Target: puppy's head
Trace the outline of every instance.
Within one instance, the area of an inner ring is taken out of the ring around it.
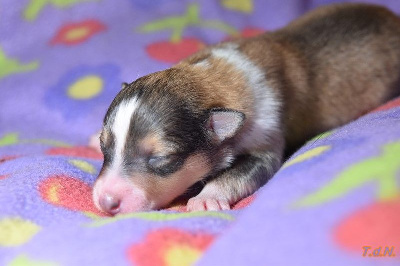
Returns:
[[[229,142],[244,122],[244,115],[239,112],[223,109],[205,109],[201,107],[199,98],[195,91],[197,85],[183,76],[179,76],[173,69],[146,76],[130,84],[126,84],[113,101],[105,117],[102,132],[100,138],[102,151],[104,155],[104,164],[94,187],[93,194],[94,202],[99,209],[111,214],[157,209],[167,205],[194,184],[215,172],[228,166],[233,157]]]

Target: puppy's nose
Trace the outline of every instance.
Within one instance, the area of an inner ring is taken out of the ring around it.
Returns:
[[[114,215],[120,212],[120,208],[121,200],[116,197],[110,196],[112,195],[105,194],[99,201],[101,209],[106,212],[110,214]]]

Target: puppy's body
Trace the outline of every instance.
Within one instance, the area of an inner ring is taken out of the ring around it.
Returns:
[[[198,196],[189,199],[188,210],[208,210],[228,209],[230,204],[252,193],[265,183],[280,167],[285,149],[292,150],[314,135],[352,120],[394,96],[399,94],[400,68],[400,20],[385,8],[370,5],[354,4],[344,4],[321,8],[309,13],[280,30],[249,39],[242,39],[209,47],[181,62],[172,68],[143,77],[124,87],[112,103],[105,118],[101,138],[105,161],[94,190],[94,202],[103,210],[110,213],[127,212],[164,207],[198,181],[207,183]]]
[[[250,39],[239,40],[235,43],[239,52],[262,71],[267,86],[275,92],[282,104],[280,109],[286,143],[289,147],[296,148],[315,134],[343,124],[356,118],[399,93],[400,59],[400,19],[384,8],[370,5],[343,4],[320,8],[307,14],[280,30]],[[224,68],[213,65],[213,69],[201,74],[205,76],[214,74],[231,78]],[[215,86],[214,90],[220,90],[228,86],[222,93],[230,93],[235,88],[240,90],[241,86],[232,86],[232,82],[227,81],[221,86]],[[240,95],[232,101],[239,102],[244,106],[251,107],[254,103],[240,101],[244,98]],[[192,63],[200,59],[201,55],[196,55],[185,61]],[[226,107],[236,109],[237,105],[228,105]],[[203,51],[204,58],[209,52]],[[235,46],[222,44],[222,47]],[[241,68],[235,64],[236,69]],[[261,114],[266,116],[271,114]]]

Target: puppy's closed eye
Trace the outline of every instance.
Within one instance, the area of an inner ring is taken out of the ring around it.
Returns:
[[[171,155],[168,155],[164,156],[150,156],[148,160],[149,165],[154,168],[158,168],[162,166],[167,164],[167,163],[171,161],[172,158]]]
[[[174,172],[179,169],[183,162],[182,156],[180,156],[177,154],[170,154],[172,155],[158,156],[150,156],[148,159],[148,165],[151,170],[160,175],[165,175],[170,174]]]

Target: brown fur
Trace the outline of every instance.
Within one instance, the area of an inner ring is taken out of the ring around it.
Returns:
[[[155,134],[153,134],[147,136],[143,139],[139,141],[138,145],[140,154],[155,154],[159,155],[168,154],[169,151],[169,147],[164,145],[164,143],[161,139],[159,135]]]
[[[201,107],[204,110],[223,106],[232,109],[237,110],[250,115],[252,96],[251,92],[247,86],[246,82],[240,72],[223,60],[222,59],[210,57],[206,60],[210,67],[197,66],[183,62],[174,67],[185,71],[193,80],[196,84],[200,84],[202,85],[197,87],[197,93],[202,96]],[[223,76],[222,74],[220,70],[223,69]],[[238,99],[242,99],[239,102]]]
[[[240,51],[244,54],[264,71],[268,85],[279,93],[284,102],[283,121],[286,143],[290,150],[298,146],[314,135],[346,123],[358,117],[381,104],[399,93],[400,59],[400,19],[384,7],[364,4],[338,4],[316,9],[291,23],[286,28],[249,39],[241,39],[234,42],[240,44]],[[250,118],[253,98],[240,73],[222,61],[218,62],[210,56],[210,47],[175,66],[186,71],[195,83],[202,84],[197,88],[203,102],[203,108],[221,106],[242,111]],[[364,28],[358,29],[351,24],[338,24],[344,16],[352,19],[356,25]],[[206,59],[210,67],[195,66]],[[184,89],[179,91],[186,97]]]
[[[400,60],[400,19],[387,9],[379,6],[356,4],[339,4],[317,9],[296,20],[283,29],[248,40],[241,41],[241,51],[247,55],[251,60],[264,69],[270,86],[280,91],[284,99],[283,116],[287,146],[295,147],[314,135],[353,120],[391,98],[399,94]],[[367,25],[364,33],[359,31],[355,34],[352,25],[335,23],[345,16],[352,17],[355,23]],[[376,21],[369,26],[368,21]],[[324,28],[325,24],[331,27]]]

